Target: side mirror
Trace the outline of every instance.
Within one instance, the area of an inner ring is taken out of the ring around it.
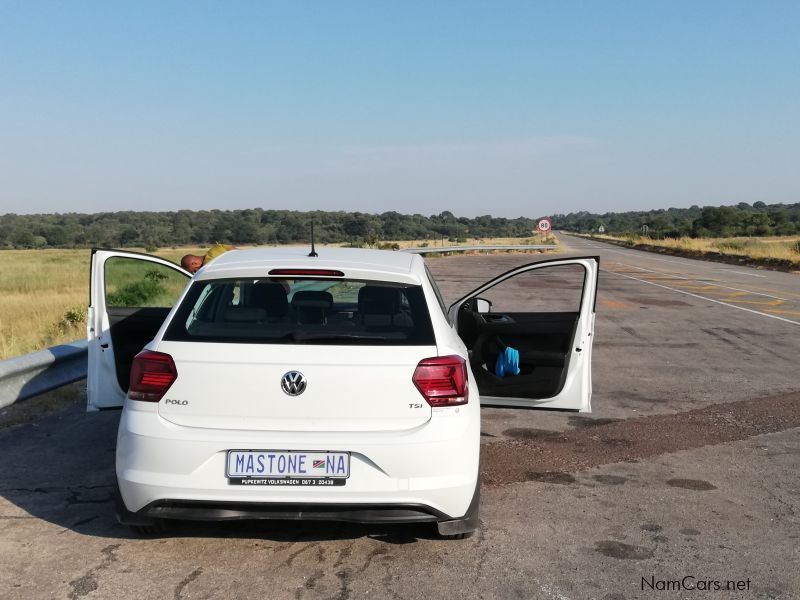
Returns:
[[[475,309],[477,313],[490,313],[492,306],[492,302],[486,299],[480,298],[475,298]]]

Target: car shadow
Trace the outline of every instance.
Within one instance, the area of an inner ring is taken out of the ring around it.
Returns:
[[[85,413],[83,407],[74,406],[33,422],[0,433],[0,495],[6,502],[0,505],[0,519],[41,519],[57,526],[83,535],[117,539],[135,539],[143,537],[128,527],[117,523],[114,507],[114,455],[120,410]],[[392,544],[406,544],[422,539],[437,539],[434,525],[382,525],[376,526],[335,522],[246,520],[222,522],[190,521],[169,521],[167,531],[161,537],[201,537],[266,539],[280,542],[301,541],[349,540],[366,537]]]

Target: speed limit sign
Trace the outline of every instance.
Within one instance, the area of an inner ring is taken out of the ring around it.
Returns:
[[[537,224],[537,228],[539,232],[545,233],[550,231],[552,227],[552,222],[550,218],[546,217],[539,220]]]

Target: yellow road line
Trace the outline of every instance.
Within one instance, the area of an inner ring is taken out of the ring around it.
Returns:
[[[729,307],[754,314],[763,316],[800,326],[800,321],[797,321],[773,314],[770,314],[742,306],[703,296],[679,289],[669,287],[661,284],[624,274],[602,269],[603,270],[619,276],[678,293],[686,295],[702,300]]]

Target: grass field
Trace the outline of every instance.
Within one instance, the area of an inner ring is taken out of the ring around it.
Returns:
[[[88,304],[90,250],[86,249],[76,250],[8,250],[0,252],[0,359],[22,354],[53,345],[85,337],[85,317]],[[177,261],[188,249],[159,251],[154,253]]]
[[[0,250],[0,360],[85,337],[85,319],[88,302],[89,267],[90,253],[88,249],[74,250]],[[527,244],[540,243],[538,237],[526,238],[503,238],[472,240],[459,244],[443,241],[446,246],[459,245]],[[152,253],[176,262],[186,253],[204,254],[205,249],[193,248],[166,248]],[[431,248],[442,242],[426,241],[397,241],[401,248],[416,247],[427,243]],[[131,274],[120,272],[115,279],[123,286]],[[175,282],[167,282],[167,287],[175,288]],[[320,245],[318,251],[326,246]]]
[[[749,237],[721,238],[691,238],[685,237],[677,238],[655,239],[643,236],[626,237],[603,235],[594,235],[599,239],[610,239],[629,242],[633,245],[648,245],[683,250],[716,253],[733,256],[739,256],[757,259],[764,259],[768,258],[792,261],[800,267],[800,237]]]

